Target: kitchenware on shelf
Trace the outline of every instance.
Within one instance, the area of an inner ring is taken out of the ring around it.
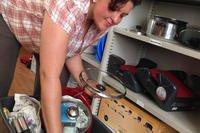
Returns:
[[[145,33],[144,28],[140,25],[136,25],[135,28],[129,30],[132,32],[134,32],[138,35],[145,35]]]
[[[171,73],[179,80],[183,83],[187,83],[186,82],[188,78],[188,77],[187,73],[181,70],[167,70]]]
[[[117,77],[111,73],[109,72],[107,72],[97,68],[86,68],[85,71],[81,72],[79,76],[81,84],[82,84],[82,91],[74,96],[77,96],[83,93],[85,89],[90,92],[99,97],[113,99],[113,100],[117,100],[125,97],[127,91],[125,86],[123,82]],[[117,92],[113,92],[115,93],[109,91],[110,86],[106,85],[107,84],[100,83],[93,78],[89,76],[90,77],[85,78],[85,75],[90,75],[95,73],[97,72],[103,74],[103,75],[108,76],[117,82],[117,86],[112,86],[113,89],[118,90],[120,87],[121,89],[121,90]],[[116,87],[118,88],[115,88]]]
[[[187,85],[192,89],[195,94],[196,95],[198,95],[196,96],[200,98],[200,76],[193,74],[191,75],[190,75],[188,80]]]
[[[186,86],[177,79],[171,72],[162,70],[154,69],[140,68],[142,69],[137,69],[136,76],[138,80],[146,90],[152,97],[161,108],[166,111],[174,111],[191,110],[195,110],[199,109],[199,104],[197,107],[197,103],[194,102],[198,99],[194,96],[194,95],[191,89]]]
[[[186,28],[187,24],[188,23],[180,20],[179,20],[171,18],[159,16],[157,15],[152,16],[149,20],[148,19],[146,34],[148,36],[155,37],[167,40],[175,40],[177,37],[178,33],[182,30]]]
[[[179,33],[179,38],[180,42],[182,42],[185,46],[195,49],[200,50],[200,27],[189,27],[183,30]]]
[[[138,93],[142,93],[145,92],[144,88],[140,85],[135,77],[135,73],[137,68],[139,68],[146,67],[151,69],[152,68],[156,68],[157,66],[157,64],[150,60],[146,58],[141,58],[136,66],[131,65],[127,65],[125,64],[125,60],[120,57],[116,55],[112,54],[113,55],[110,55],[108,63],[108,71],[112,73],[121,79],[124,83],[126,87],[133,91]]]

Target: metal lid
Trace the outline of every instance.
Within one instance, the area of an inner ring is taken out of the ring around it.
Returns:
[[[79,115],[79,111],[77,106],[71,106],[67,109],[66,114],[71,118],[77,118]]]
[[[95,94],[101,97],[106,98],[112,99],[115,100],[120,99],[124,97],[125,97],[127,91],[125,86],[123,82],[118,78],[114,75],[108,72],[106,72],[102,70],[95,68],[86,68],[85,71],[80,73],[79,77],[83,87],[83,89],[86,89]],[[100,83],[95,79],[90,76],[91,75],[96,74],[94,73],[98,73],[97,76],[100,73],[105,76],[108,76],[115,80],[119,83],[119,86],[117,87],[123,88],[123,91],[110,91],[111,88],[114,89],[116,88],[112,87],[109,86],[104,83]],[[88,77],[89,75],[89,79],[86,79],[84,78],[85,72]]]

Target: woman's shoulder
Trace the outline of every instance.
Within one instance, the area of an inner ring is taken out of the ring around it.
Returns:
[[[90,0],[73,0],[73,1],[77,7],[77,9],[78,7],[80,11],[84,13],[87,13],[89,8],[90,2]],[[68,0],[70,1],[72,0]]]
[[[77,8],[78,9],[84,12],[86,11],[87,12],[89,7],[90,1],[91,0],[45,0],[44,3],[45,8],[64,8],[68,10],[68,11],[72,11]]]
[[[66,31],[69,33],[74,31],[73,30],[77,25],[77,24],[85,19],[85,14],[87,14],[89,8],[90,2],[90,0],[46,0],[44,6],[46,10],[54,22],[58,24],[60,26]]]

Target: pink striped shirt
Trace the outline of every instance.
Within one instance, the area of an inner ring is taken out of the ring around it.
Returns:
[[[65,31],[69,34],[69,41],[67,45],[69,50],[66,54],[67,57],[71,57],[82,52],[86,47],[92,44],[102,36],[106,31],[98,31],[97,27],[93,23],[84,37],[84,41],[81,37],[84,31],[84,22],[85,22],[90,3],[90,0],[0,0],[0,12],[3,16],[4,19],[8,25],[10,29],[15,35],[17,39],[26,49],[34,51],[38,53],[39,51],[40,39],[40,35],[41,27],[44,15],[45,9],[53,21],[57,24]]]

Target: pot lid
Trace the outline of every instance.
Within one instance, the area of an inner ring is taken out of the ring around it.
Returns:
[[[80,73],[79,77],[83,87],[83,89],[86,89],[98,96],[103,98],[107,98],[115,100],[125,97],[127,91],[125,86],[123,82],[118,78],[114,75],[108,72],[101,70],[97,68],[86,68],[85,71]],[[97,74],[101,73],[101,75],[108,76],[112,78],[112,79],[117,81],[118,82],[117,87],[119,87],[118,89],[114,87],[111,87],[105,83],[102,83],[98,82],[94,75]],[[85,74],[89,77],[86,81],[84,77],[84,76]],[[119,90],[119,88],[124,88],[120,91],[112,91],[115,90]]]

